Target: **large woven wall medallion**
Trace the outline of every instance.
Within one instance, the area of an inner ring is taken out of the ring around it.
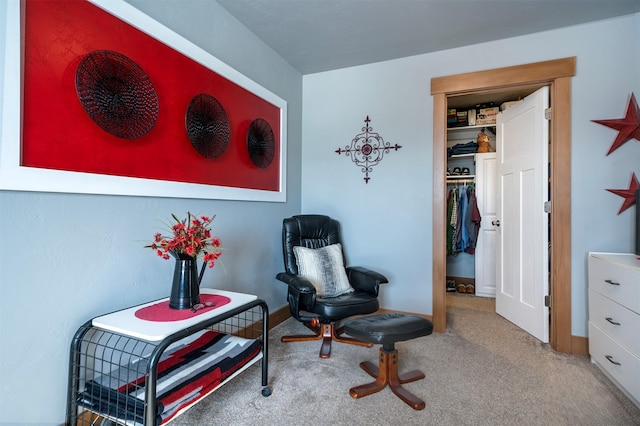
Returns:
[[[348,146],[344,148],[338,148],[335,152],[339,155],[344,154],[352,160],[354,164],[360,167],[362,172],[365,174],[364,180],[366,184],[370,180],[369,173],[373,171],[373,167],[379,164],[384,157],[384,154],[389,153],[392,149],[396,151],[402,147],[396,143],[393,147],[390,143],[384,141],[382,137],[377,133],[373,132],[373,128],[369,126],[371,119],[367,116],[364,121],[365,125],[362,129],[362,133],[356,135]]]
[[[157,121],[159,109],[158,97],[151,81],[139,65],[129,58],[117,52],[106,50],[97,50],[89,53],[81,60],[76,72],[76,91],[79,99],[85,111],[94,122],[105,131],[115,136],[126,139],[137,139],[147,134],[153,127]]]

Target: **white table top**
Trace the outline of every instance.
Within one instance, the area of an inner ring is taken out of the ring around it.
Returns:
[[[607,261],[615,263],[627,268],[638,270],[640,270],[640,256],[630,253],[611,253],[595,252],[591,252],[590,255],[597,258]]]
[[[125,335],[138,338],[149,341],[159,341],[176,332],[206,320],[225,313],[231,310],[257,299],[256,295],[224,291],[204,288],[199,290],[201,294],[212,294],[225,296],[231,299],[229,303],[212,310],[184,320],[162,322],[142,320],[136,317],[135,312],[147,306],[151,306],[163,301],[167,301],[168,298],[154,301],[98,317],[92,319],[92,326]]]

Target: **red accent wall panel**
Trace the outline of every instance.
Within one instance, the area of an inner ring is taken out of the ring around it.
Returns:
[[[280,163],[280,109],[190,58],[86,1],[46,0],[28,0],[26,4],[24,34],[22,166],[89,173],[274,191],[279,191]],[[76,93],[75,81],[78,65],[85,55],[96,50],[116,51],[134,61],[149,77],[157,94],[159,111],[154,127],[143,136],[135,139],[125,139],[112,135],[97,125],[86,112]],[[226,150],[217,158],[205,158],[192,146],[185,129],[185,114],[191,99],[202,92],[213,96],[224,108],[229,121],[230,137]],[[252,161],[247,150],[247,131],[252,121],[258,118],[266,119],[274,133],[275,155],[270,165],[264,168],[257,167]]]

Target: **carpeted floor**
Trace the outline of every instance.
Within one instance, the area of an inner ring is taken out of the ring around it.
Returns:
[[[496,299],[487,297],[477,297],[474,295],[453,292],[446,295],[447,308],[461,308],[479,311],[490,312],[494,313],[495,311]]]
[[[292,318],[274,328],[270,333],[269,373],[272,396],[261,397],[260,368],[258,363],[205,399],[174,421],[172,425],[316,425],[321,424],[344,425],[640,425],[640,409],[631,403],[587,358],[557,353],[496,314],[493,300],[466,295],[448,298],[448,331],[396,344],[400,359],[399,372],[420,368],[426,375],[426,379],[403,385],[427,402],[425,410],[415,411],[400,400],[388,388],[378,393],[356,400],[349,396],[349,388],[373,381],[357,364],[365,359],[377,363],[378,346],[368,348],[334,343],[331,358],[326,360],[318,358],[320,341],[282,344],[278,339],[284,334],[305,333],[306,329]]]

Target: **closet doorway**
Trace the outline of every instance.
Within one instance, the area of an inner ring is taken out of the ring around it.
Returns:
[[[586,353],[586,339],[574,340],[571,334],[571,230],[570,197],[571,160],[570,156],[571,134],[571,77],[575,75],[575,57],[524,65],[437,78],[431,79],[431,90],[434,100],[433,183],[433,282],[433,320],[435,332],[446,331],[446,134],[447,109],[449,98],[519,90],[544,85],[550,86],[552,116],[551,123],[550,169],[551,179],[550,188],[552,206],[550,268],[551,275],[550,342],[555,351],[567,353]]]

